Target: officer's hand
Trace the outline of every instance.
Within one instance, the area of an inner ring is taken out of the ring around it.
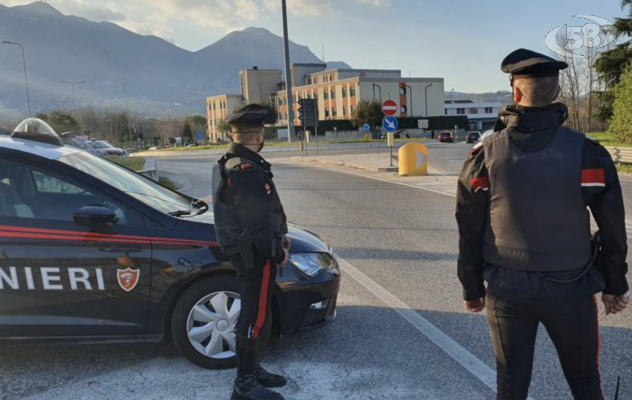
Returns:
[[[284,249],[284,259],[282,263],[279,265],[282,267],[284,267],[287,263],[289,259],[289,249],[285,248]]]
[[[481,298],[476,300],[470,301],[464,301],[464,303],[465,307],[468,312],[477,313],[482,311],[485,307],[485,298]]]
[[[283,247],[286,249],[290,249],[291,247],[291,238],[288,236],[290,235],[284,235],[283,238]]]
[[[616,314],[623,311],[628,305],[629,301],[629,297],[623,296],[618,296],[606,294],[602,294],[602,302],[604,303],[606,314]]]

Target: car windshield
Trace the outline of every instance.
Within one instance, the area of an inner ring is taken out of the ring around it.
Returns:
[[[59,161],[92,176],[125,193],[153,208],[164,213],[172,213],[180,211],[189,211],[191,208],[191,201],[187,198],[160,185],[140,175],[134,173],[114,163],[84,152],[80,152],[62,156]]]

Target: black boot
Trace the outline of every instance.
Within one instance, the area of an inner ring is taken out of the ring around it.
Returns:
[[[232,395],[231,400],[284,400],[283,396],[275,392],[265,388],[258,383],[255,374],[251,375],[239,376],[235,382],[235,386]]]
[[[287,379],[280,375],[270,373],[263,368],[259,363],[255,368],[255,373],[258,383],[262,386],[268,388],[277,388],[285,386],[287,383]]]

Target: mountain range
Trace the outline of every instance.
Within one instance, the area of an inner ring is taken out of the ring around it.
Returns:
[[[220,93],[240,93],[239,69],[256,67],[282,69],[283,51],[283,39],[265,29],[252,27],[230,33],[218,41],[196,52],[188,51],[155,36],[141,36],[110,22],[94,22],[80,17],[65,15],[46,3],[38,2],[23,6],[7,7],[0,4],[0,41],[20,42],[24,47],[26,57],[32,110],[44,110],[72,104],[71,87],[59,81],[87,81],[75,86],[77,106],[97,105],[131,109],[137,112],[157,116],[167,114],[203,113],[206,96]],[[23,67],[20,49],[16,46],[0,45],[0,112],[26,110]],[[290,53],[292,62],[322,62],[308,47],[290,42]],[[349,68],[345,63],[339,62],[334,67]]]

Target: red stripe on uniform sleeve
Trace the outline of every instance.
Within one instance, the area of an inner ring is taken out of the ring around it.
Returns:
[[[605,186],[605,173],[604,169],[583,169],[582,172],[582,186]]]
[[[488,181],[486,176],[482,176],[484,177],[472,178],[471,183],[471,189],[475,192],[479,190],[487,191],[488,189]]]

